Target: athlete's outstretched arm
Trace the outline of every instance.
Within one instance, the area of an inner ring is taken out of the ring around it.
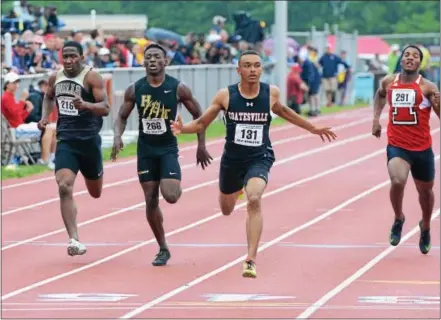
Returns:
[[[373,119],[372,134],[378,138],[380,138],[382,129],[380,123],[380,117],[383,110],[386,104],[387,88],[388,86],[393,80],[394,75],[388,75],[381,80],[379,88],[378,88],[374,98],[374,114]]]
[[[288,107],[281,104],[280,99],[280,91],[278,87],[271,85],[271,96],[273,103],[271,108],[274,113],[287,121],[308,131],[314,134],[319,134],[323,141],[325,135],[329,141],[336,138],[336,134],[328,127],[322,128],[318,128]]]
[[[219,113],[223,108],[223,102],[225,98],[228,93],[228,89],[221,89],[216,95],[213,99],[211,104],[207,110],[198,118],[189,123],[184,125],[181,118],[179,116],[177,122],[171,121],[171,127],[175,135],[180,133],[187,134],[204,132],[211,122],[215,120]]]
[[[49,77],[48,82],[48,87],[47,91],[44,96],[42,106],[42,116],[40,121],[38,124],[39,129],[42,130],[49,122],[48,118],[51,113],[52,113],[55,103],[55,97],[54,86],[56,78],[56,74],[54,73]]]
[[[84,109],[88,110],[98,116],[102,116],[103,117],[108,115],[110,111],[110,107],[108,101],[108,97],[105,88],[103,79],[99,73],[94,71],[90,71],[87,75],[87,82],[89,83],[91,90],[96,102],[95,103],[85,102],[78,96],[73,99],[74,106],[79,110]]]
[[[118,152],[123,149],[123,145],[122,136],[125,130],[127,120],[135,106],[135,93],[134,84],[131,84],[126,90],[124,94],[124,101],[119,110],[114,125],[114,141],[111,155],[111,159],[115,162]]]
[[[186,108],[193,117],[194,120],[198,119],[202,114],[202,110],[200,105],[193,95],[190,89],[184,83],[180,83],[178,87],[178,101],[182,102]],[[205,130],[197,133],[198,139],[198,144],[205,147]]]

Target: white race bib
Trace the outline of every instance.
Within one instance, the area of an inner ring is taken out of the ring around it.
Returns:
[[[62,97],[63,98],[58,98],[58,102],[59,112],[61,115],[74,116],[78,116],[78,109],[75,108],[73,102],[72,98]]]
[[[393,89],[392,92],[392,107],[396,108],[405,107],[409,108],[414,106],[416,98],[415,94],[415,90],[409,89]]]
[[[154,135],[159,135],[164,134],[167,130],[167,129],[164,118],[157,118],[153,119],[142,119],[143,131],[145,134]]]
[[[243,124],[237,124],[235,131],[235,137],[234,142],[237,144],[247,146],[261,146],[263,138],[263,125]]]

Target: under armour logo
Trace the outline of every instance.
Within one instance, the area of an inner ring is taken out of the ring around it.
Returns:
[[[249,107],[253,107],[253,102],[246,102],[246,106]]]

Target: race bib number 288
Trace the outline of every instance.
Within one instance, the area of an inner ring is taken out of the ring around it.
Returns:
[[[263,138],[263,125],[241,124],[237,124],[235,134],[235,143],[240,145],[249,146],[261,146]]]
[[[66,98],[62,97],[64,98],[59,98],[58,101],[59,112],[61,115],[72,116],[78,116],[78,109],[75,108],[73,102],[73,100],[69,98]]]
[[[409,89],[396,89],[392,91],[392,106],[393,110],[392,115],[392,120],[393,124],[400,125],[413,125],[418,123],[417,115],[415,109],[416,94],[415,90]]]
[[[155,119],[142,119],[143,131],[145,134],[154,135],[160,135],[166,132],[167,130],[164,118],[157,118]]]

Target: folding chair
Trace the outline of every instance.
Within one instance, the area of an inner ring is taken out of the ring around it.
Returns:
[[[15,129],[11,127],[7,120],[2,113],[1,120],[1,126],[2,132],[1,136],[2,152],[2,164],[7,165],[11,162],[11,159],[15,156],[20,156],[20,157],[26,165],[29,165],[29,160],[32,164],[36,163],[31,154],[32,152],[32,145],[36,143],[40,144],[40,138],[23,138],[17,139],[16,136]]]

